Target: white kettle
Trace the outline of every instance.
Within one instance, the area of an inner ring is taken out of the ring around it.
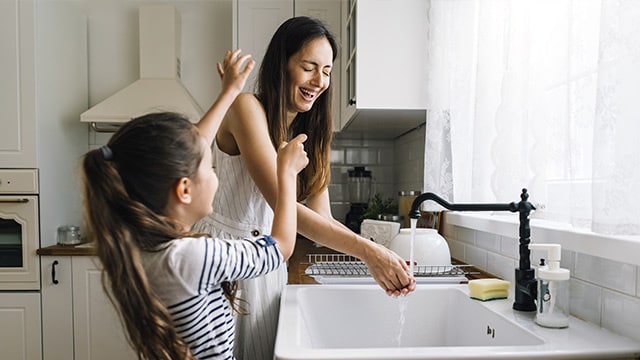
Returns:
[[[438,233],[436,229],[418,228],[417,227],[414,240],[414,264],[419,265],[451,265],[451,258],[449,246],[445,239]],[[411,229],[407,228],[403,228],[391,241],[389,248],[405,260],[410,261],[411,237]]]

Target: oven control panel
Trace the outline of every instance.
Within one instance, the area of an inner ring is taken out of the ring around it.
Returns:
[[[0,169],[0,194],[38,194],[38,174],[37,169]]]

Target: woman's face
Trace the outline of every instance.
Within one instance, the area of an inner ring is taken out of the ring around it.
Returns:
[[[288,111],[293,113],[310,111],[316,99],[329,87],[332,68],[332,64],[333,52],[329,42],[325,37],[320,37],[312,40],[308,42],[296,53],[289,58],[288,67],[290,82],[288,105]]]

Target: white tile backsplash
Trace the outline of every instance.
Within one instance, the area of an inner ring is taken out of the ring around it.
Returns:
[[[466,254],[465,262],[476,266],[481,269],[488,269],[487,264],[487,251],[483,249],[473,246],[465,245],[465,256]]]
[[[343,165],[345,161],[344,158],[344,152],[345,151],[332,149],[330,152],[330,164],[333,165]]]
[[[476,232],[473,230],[465,228],[458,228],[456,232],[457,239],[466,243],[474,245],[475,243],[475,236]]]
[[[570,296],[570,311],[574,316],[610,330],[621,335],[640,341],[640,266],[618,262],[595,256],[563,249],[562,253],[561,266],[571,271]],[[483,229],[482,231],[446,223],[446,217],[442,229],[443,236],[448,240],[452,257],[474,265],[482,270],[511,282],[513,290],[515,283],[515,269],[519,264],[519,239],[499,236]],[[541,251],[532,251],[530,260],[533,267],[537,267],[540,257],[546,257],[546,253]]]
[[[602,326],[615,332],[635,339],[640,340],[640,299],[604,289],[603,294],[602,319]]]
[[[501,237],[498,235],[486,232],[478,231],[476,233],[476,237],[475,241],[477,246],[484,249],[496,252],[499,252],[501,244]]]
[[[447,240],[449,245],[450,251],[452,257],[463,261],[466,261],[465,247],[465,243],[455,240],[452,239],[454,238],[446,238],[449,240]]]
[[[585,282],[574,278],[570,280],[570,310],[573,315],[579,318],[597,325],[601,326],[602,300],[602,288],[596,285]]]
[[[510,281],[513,285],[515,282],[515,272],[514,270],[518,265],[517,261],[512,258],[505,256],[492,252],[487,252],[487,266],[486,271],[492,274],[501,278]],[[510,290],[511,292],[515,286],[510,286]]]
[[[509,237],[501,236],[501,240],[500,253],[503,255],[508,256],[514,258],[519,258],[519,239]]]
[[[632,296],[636,294],[636,279],[637,271],[636,266],[628,264],[621,263],[606,259],[589,255],[581,254],[577,254],[573,276],[575,277],[595,284],[604,287],[624,293]]]
[[[640,265],[636,270],[636,297],[640,297]]]
[[[335,218],[342,221],[344,216],[338,216],[344,206],[341,202],[348,201],[348,193],[347,186],[348,176],[347,171],[355,166],[362,166],[371,171],[373,180],[372,189],[372,196],[380,192],[385,200],[390,198],[396,201],[400,190],[423,190],[424,149],[424,129],[420,128],[393,140],[357,139],[343,139],[338,136],[333,138],[331,153],[331,187],[329,187],[332,210]]]

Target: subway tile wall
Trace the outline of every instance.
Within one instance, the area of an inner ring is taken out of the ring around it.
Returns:
[[[372,196],[379,193],[384,200],[391,198],[396,201],[400,190],[422,190],[424,162],[424,151],[425,137],[424,126],[393,140],[347,139],[342,139],[339,135],[333,138],[331,153],[331,183],[329,188],[333,217],[343,222],[350,207],[348,189],[348,171],[356,166],[363,166],[372,173]]]
[[[618,262],[573,251],[563,250],[561,256],[561,267],[571,270],[570,289],[570,305],[572,315],[621,335],[640,341],[640,266]],[[442,229],[443,235],[449,243],[452,257],[473,265],[494,275],[515,284],[514,270],[518,265],[519,254],[518,250],[519,240],[494,234],[453,225],[444,222]],[[541,251],[531,251],[531,266],[537,266],[538,260],[546,255]],[[513,285],[509,291],[513,292]]]

